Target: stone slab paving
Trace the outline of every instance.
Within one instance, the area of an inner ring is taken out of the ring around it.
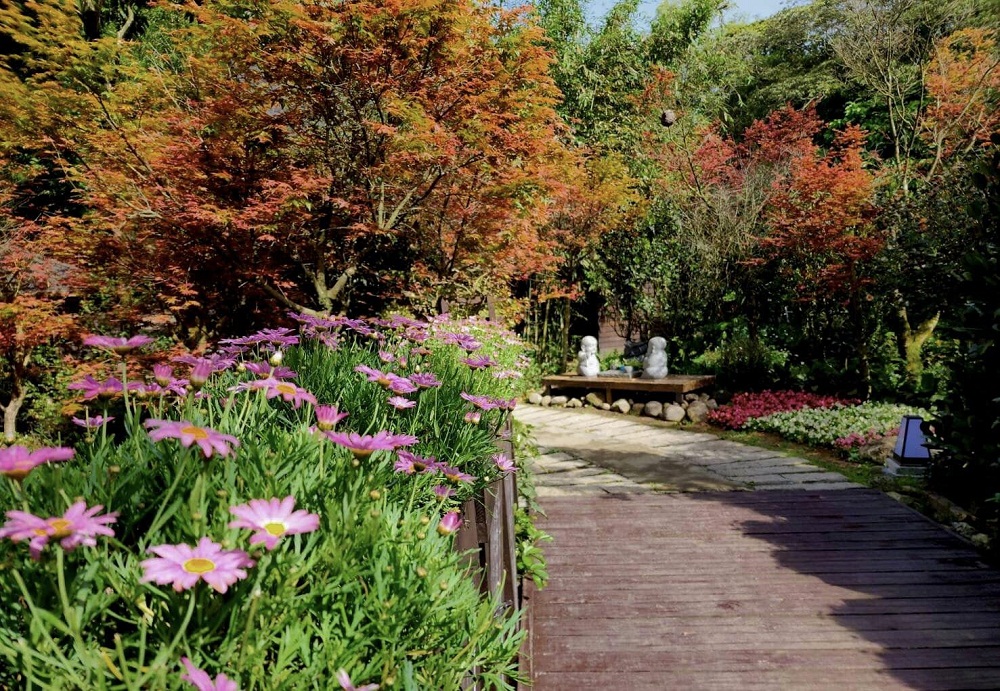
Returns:
[[[655,422],[586,409],[547,408],[523,405],[514,410],[516,419],[531,426],[540,451],[533,464],[538,475],[539,496],[563,496],[577,488],[584,492],[633,490],[637,492],[660,491],[696,491],[745,489],[834,490],[860,487],[839,474],[816,467],[803,459],[722,439],[708,433],[694,432],[663,426]],[[587,467],[591,472],[580,472]]]

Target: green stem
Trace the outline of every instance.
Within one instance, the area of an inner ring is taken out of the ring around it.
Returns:
[[[30,595],[22,578],[16,569],[12,573],[30,610],[33,619],[38,620],[40,624],[38,628],[49,644],[53,652],[59,659],[68,676],[74,681],[77,688],[88,688],[89,685],[76,674],[72,669],[70,663],[52,637],[47,626],[37,613],[37,609]]]
[[[161,650],[145,675],[141,676],[135,683],[138,688],[146,688],[145,682],[152,673],[157,670],[158,666],[156,662],[160,660],[170,660],[174,658],[174,651],[181,639],[184,635],[193,615],[197,599],[196,594],[196,590],[192,589],[189,592],[189,600],[188,607],[182,622],[169,646]]]
[[[60,547],[56,547],[56,560],[58,589],[64,617],[75,639],[82,645],[82,640],[80,639],[79,622],[77,622],[69,601],[65,578],[64,567],[64,550]]]
[[[188,454],[184,453],[183,456],[184,460],[179,468],[176,468],[175,477],[172,483],[160,504],[151,526],[147,532],[149,534],[154,534],[159,527],[162,516],[174,494],[183,476],[186,469]]]

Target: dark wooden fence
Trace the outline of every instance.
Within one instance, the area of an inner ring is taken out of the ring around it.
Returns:
[[[474,497],[466,501],[462,508],[463,522],[455,543],[457,551],[468,554],[473,575],[483,593],[500,593],[505,609],[519,608],[520,604],[519,587],[516,564],[516,546],[514,520],[514,511],[517,500],[517,491],[514,473],[509,473],[494,481]],[[497,445],[500,451],[513,459],[512,422],[508,419]]]

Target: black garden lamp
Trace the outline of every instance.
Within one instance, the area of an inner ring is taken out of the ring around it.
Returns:
[[[925,471],[927,462],[930,458],[930,452],[926,445],[926,439],[921,428],[923,421],[921,417],[913,415],[903,415],[895,446],[891,456],[886,462],[885,473],[896,476],[922,476]]]

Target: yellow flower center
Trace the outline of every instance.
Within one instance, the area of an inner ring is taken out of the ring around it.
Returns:
[[[16,461],[11,469],[4,471],[3,474],[12,479],[19,481],[25,478],[32,469],[32,465],[26,461]]]
[[[183,563],[182,567],[186,572],[199,575],[213,571],[216,569],[215,563],[209,559],[203,558],[192,558],[187,560]]]
[[[197,440],[203,440],[208,439],[208,433],[202,428],[198,427],[191,425],[193,426],[188,426],[181,429],[181,433],[193,436]]]
[[[61,518],[56,518],[48,521],[50,527],[54,538],[63,538],[68,536],[72,533],[71,526],[71,522]]]
[[[378,378],[376,383],[384,387],[389,387],[391,383],[391,380],[385,377],[381,377],[383,378]]]
[[[373,454],[374,450],[370,449],[364,449],[350,448],[351,453],[358,459],[363,459]]]
[[[286,531],[286,527],[284,523],[280,522],[268,522],[263,525],[264,530],[271,535],[275,537],[280,537],[284,535]]]
[[[274,387],[280,393],[284,395],[296,395],[296,390],[295,386],[290,384],[284,383],[279,384]]]

